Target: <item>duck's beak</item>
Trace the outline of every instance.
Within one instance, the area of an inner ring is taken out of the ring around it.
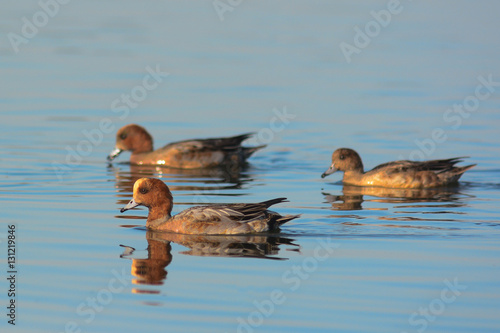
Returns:
[[[330,167],[321,175],[321,178],[324,178],[329,175],[339,170],[337,168],[336,170],[334,163],[332,163]]]
[[[140,205],[141,204],[137,203],[133,198],[127,205],[120,210],[121,214],[122,213],[128,210],[136,207]]]
[[[116,148],[108,155],[107,160],[110,161],[111,161],[119,155],[123,150],[118,148]]]

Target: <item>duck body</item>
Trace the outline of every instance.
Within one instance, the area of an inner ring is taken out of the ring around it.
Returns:
[[[456,184],[464,172],[475,166],[475,164],[462,167],[456,167],[455,164],[462,161],[463,157],[436,160],[420,161],[413,161],[403,160],[390,162],[379,165],[369,171],[364,172],[362,161],[358,154],[354,150],[347,148],[340,148],[335,151],[332,156],[332,163],[329,169],[324,172],[322,176],[323,178],[332,173],[339,171],[344,171],[343,183],[351,185],[364,186],[376,186],[380,187],[413,189],[420,188],[430,188],[448,186]]]
[[[257,150],[265,147],[265,145],[254,147],[244,147],[240,144],[253,134],[249,133],[231,137],[227,137],[204,139],[196,139],[174,142],[156,150],[153,149],[153,140],[150,134],[142,127],[138,125],[132,124],[123,127],[117,132],[115,149],[108,155],[108,160],[111,161],[124,151],[131,151],[130,163],[138,165],[162,165],[174,168],[190,169],[214,167],[224,165],[238,166],[244,164],[249,157]]]
[[[204,206],[196,206],[185,210],[171,217],[173,199],[167,185],[158,179],[150,178],[141,178],[134,183],[133,198],[121,211],[122,212],[140,205],[148,206],[149,212],[146,227],[151,230],[155,230],[186,234],[220,235],[225,234],[247,234],[278,231],[281,225],[299,216],[291,215],[283,216],[267,209],[272,205],[286,201],[286,198],[278,198],[258,203],[219,204]]]
[[[292,216],[284,217],[277,213],[267,209],[271,205],[285,201],[285,197],[252,204],[247,203],[239,204],[200,206],[191,207],[171,217],[165,217],[147,222],[148,229],[187,234],[205,234],[209,235],[220,234],[246,234],[278,231],[281,225],[296,217]]]

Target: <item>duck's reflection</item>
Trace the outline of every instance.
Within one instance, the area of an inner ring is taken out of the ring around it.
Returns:
[[[250,170],[249,166],[235,167],[230,166],[199,169],[179,169],[160,166],[140,165],[135,165],[124,163],[122,164],[108,165],[108,171],[113,173],[116,181],[116,187],[122,192],[131,192],[135,181],[144,177],[148,177],[163,178],[165,182],[169,184],[170,188],[174,190],[191,190],[210,189],[205,185],[218,184],[228,184],[229,188],[237,188],[246,182],[251,181],[251,177],[246,171]]]
[[[172,260],[171,247],[170,242],[161,242],[148,239],[148,245],[147,250],[148,254],[147,258],[141,259],[132,259],[131,274],[136,277],[131,283],[138,285],[144,284],[151,285],[161,285],[167,274],[165,267],[169,265]],[[119,257],[126,258],[133,256],[135,249],[124,246],[126,251]]]
[[[278,257],[280,250],[280,246],[288,246],[287,250],[292,251],[299,251],[299,245],[294,243],[294,239],[271,235],[189,235],[169,233],[154,231],[146,231],[146,237],[148,244],[147,251],[148,253],[147,258],[134,258],[135,249],[127,246],[122,245],[125,249],[123,254],[119,257],[132,260],[131,273],[135,278],[131,282],[136,285],[162,285],[167,276],[167,272],[166,268],[171,262],[173,257],[171,243],[174,242],[189,249],[179,254],[199,256],[235,257],[258,258],[276,260],[287,260],[287,257]],[[135,288],[131,291],[135,293],[158,293],[160,292],[148,289]]]
[[[326,193],[323,193],[327,202],[331,204],[333,210],[359,210],[363,209],[362,204],[364,201],[388,203],[405,203],[448,202],[457,202],[461,197],[460,186],[439,188],[417,189],[399,189],[376,187],[366,187],[347,185],[343,185],[342,194],[338,195]],[[365,197],[373,197],[366,200]],[[425,207],[426,205],[421,206]]]

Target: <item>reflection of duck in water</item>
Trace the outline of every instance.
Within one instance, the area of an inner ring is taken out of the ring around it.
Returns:
[[[294,246],[293,251],[299,251],[299,246],[291,239],[277,236],[255,235],[186,235],[151,231],[146,232],[146,237],[148,244],[148,255],[147,259],[132,259],[131,274],[137,278],[132,281],[134,284],[151,285],[161,285],[166,278],[167,274],[166,268],[172,261],[172,252],[171,242],[174,242],[190,249],[179,253],[186,255],[228,257],[243,257],[282,260],[287,260],[287,258],[276,257],[280,250],[280,245],[287,245]],[[127,258],[134,256],[135,249],[124,246],[126,250],[120,257]],[[153,291],[133,289],[135,293],[150,293]]]
[[[174,242],[190,249],[179,253],[187,255],[202,256],[233,257],[244,257],[268,259],[285,260],[286,258],[274,257],[279,253],[280,245],[290,245],[296,247],[294,250],[298,250],[298,245],[293,243],[293,239],[277,236],[260,234],[258,235],[190,235],[160,232],[149,230],[146,236],[148,240],[164,242]]]
[[[135,164],[163,165],[175,168],[191,169],[212,167],[227,164],[238,165],[242,164],[257,150],[266,146],[250,147],[242,147],[241,143],[252,135],[251,133],[230,137],[203,139],[195,139],[182,141],[171,143],[157,150],[153,150],[153,140],[151,135],[141,126],[134,124],[130,124],[119,129],[116,136],[116,144],[115,148],[107,158],[111,161],[124,151],[131,151],[130,163]]]
[[[332,209],[337,210],[362,210],[363,195],[334,195],[327,193],[322,192],[327,203],[331,203]]]
[[[376,197],[378,199],[372,199],[368,201],[388,203],[405,203],[428,202],[441,202],[456,201],[459,199],[456,195],[460,193],[458,187],[431,188],[419,189],[402,189],[394,188],[372,187],[365,187],[349,185],[344,185],[342,191],[343,195],[332,195],[327,193],[323,193],[327,202],[331,203],[334,210],[362,210],[362,203],[365,201],[364,196]]]
[[[446,186],[456,184],[464,172],[475,166],[475,164],[463,167],[454,167],[456,163],[461,162],[462,157],[442,160],[433,160],[420,162],[403,160],[385,163],[377,166],[370,171],[364,172],[363,164],[359,155],[354,150],[346,148],[340,148],[335,151],[332,156],[332,163],[329,169],[322,174],[322,178],[337,171],[343,171],[344,175],[343,180],[344,184],[363,186],[374,186],[392,188],[430,188]]]
[[[115,178],[115,187],[119,193],[127,193],[126,197],[130,197],[128,193],[132,193],[134,184],[138,179],[146,177],[156,177],[164,179],[170,184],[169,188],[173,191],[215,191],[239,189],[249,182],[253,180],[248,172],[240,173],[247,170],[246,168],[235,170],[229,170],[225,168],[185,169],[178,169],[159,166],[143,165],[130,165],[118,166],[108,165],[108,171],[113,173]],[[128,203],[128,200],[117,203],[122,204]],[[125,195],[117,195],[124,198]]]
[[[148,259],[132,259],[131,274],[138,278],[131,281],[135,284],[157,285],[162,284],[167,274],[165,267],[169,265],[172,261],[171,246],[169,242],[164,242],[151,239],[148,238],[148,249],[147,247],[148,255]],[[135,249],[127,247],[125,253],[121,255],[122,259],[133,255]]]
[[[220,204],[205,206],[196,206],[183,211],[171,217],[173,202],[172,195],[167,185],[157,178],[141,178],[134,183],[133,198],[120,212],[125,211],[141,205],[148,207],[149,211],[146,227],[152,229],[187,234],[242,234],[279,231],[281,225],[299,216],[297,215],[289,215],[283,216],[267,209],[272,205],[286,201],[286,198],[278,198],[258,203]]]

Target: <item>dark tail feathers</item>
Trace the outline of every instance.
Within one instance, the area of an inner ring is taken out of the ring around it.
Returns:
[[[263,205],[267,208],[268,208],[273,205],[284,202],[288,202],[287,198],[283,197],[279,198],[277,198],[265,201],[258,203]]]
[[[244,159],[248,159],[252,154],[258,150],[266,147],[268,145],[260,145],[262,146],[248,147],[243,147],[243,153]]]
[[[279,226],[280,226],[296,218],[298,218],[302,215],[300,214],[296,214],[298,215],[286,215],[279,218],[276,221],[278,225]]]

